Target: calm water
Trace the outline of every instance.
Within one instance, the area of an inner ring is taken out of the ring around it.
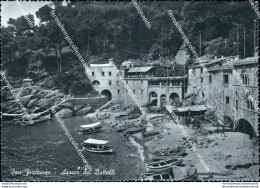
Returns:
[[[81,173],[84,171],[80,170],[80,174],[70,175],[60,175],[64,170],[71,171],[77,171],[79,167],[85,166],[83,162],[70,142],[59,123],[55,119],[32,126],[26,126],[24,127],[10,123],[3,123],[1,129],[2,159],[1,161],[2,167],[1,171],[2,175],[2,181],[96,181],[102,181],[130,180],[136,179],[137,175],[143,172],[144,168],[136,149],[123,135],[124,134],[112,131],[109,125],[103,126],[102,131],[103,132],[86,135],[81,135],[76,131],[80,124],[87,124],[93,122],[88,122],[84,117],[74,117],[72,118],[63,119],[66,126],[76,143],[78,143],[82,149],[81,142],[89,138],[108,140],[113,146],[116,153],[111,155],[96,154],[85,151],[83,153],[88,162],[92,166],[93,171],[90,175]],[[47,175],[26,175],[26,169],[44,171],[50,171],[51,174]],[[114,171],[115,175],[97,175],[95,169],[106,170],[111,172]],[[15,175],[11,173],[14,169],[22,173]]]

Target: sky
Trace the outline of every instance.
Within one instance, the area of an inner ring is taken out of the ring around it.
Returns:
[[[6,2],[1,1],[1,26],[8,26],[7,21],[10,19],[8,18],[13,18],[15,19],[23,15],[22,13],[15,2],[13,1],[4,1]],[[36,17],[35,12],[38,11],[39,8],[45,5],[51,3],[46,1],[30,2],[20,1],[20,3],[27,15],[29,14],[29,13],[34,15],[35,23],[36,24],[38,25],[39,23],[39,19]]]

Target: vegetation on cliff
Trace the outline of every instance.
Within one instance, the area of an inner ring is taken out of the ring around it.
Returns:
[[[22,78],[30,77],[39,85],[49,88],[61,89],[66,93],[72,93],[78,95],[86,94],[91,90],[91,86],[85,75],[83,67],[49,12],[55,8],[55,13],[59,19],[86,62],[95,62],[96,56],[100,59],[95,63],[102,63],[113,57],[117,64],[130,58],[145,61],[150,61],[167,58],[171,63],[183,43],[180,33],[173,24],[166,10],[173,10],[174,15],[194,47],[199,51],[199,34],[201,30],[202,42],[202,50],[201,55],[208,54],[219,56],[237,55],[237,31],[239,35],[239,49],[241,57],[243,53],[243,31],[246,30],[246,57],[253,55],[253,33],[254,21],[257,17],[249,2],[176,2],[172,1],[166,2],[142,2],[138,4],[152,27],[148,29],[133,4],[128,2],[81,2],[69,2],[66,6],[62,6],[60,2],[53,2],[41,8],[35,14],[40,20],[40,25],[31,28],[23,17],[15,19],[9,18],[9,27],[2,27],[2,54],[3,70],[7,72],[8,77],[12,84],[20,84]],[[29,19],[34,23],[34,16],[29,14]],[[183,71],[175,74],[183,75]],[[181,66],[176,70],[183,70]]]

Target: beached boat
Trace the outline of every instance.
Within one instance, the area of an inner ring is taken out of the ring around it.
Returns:
[[[120,114],[120,115],[115,117],[115,119],[120,120],[120,119],[124,119],[128,116],[125,114]]]
[[[78,129],[79,132],[86,133],[93,133],[97,132],[101,130],[102,126],[100,122],[96,122],[96,123],[85,125],[80,125],[81,129]]]
[[[153,152],[150,152],[149,155],[151,160],[157,160],[166,159],[170,157],[175,157],[183,155],[186,151],[187,150],[183,147],[173,147],[175,148],[164,149]]]
[[[153,180],[158,181],[167,180],[165,181],[176,180],[196,180],[197,176],[197,170],[196,168],[188,167],[182,167],[174,166],[170,168],[172,169],[160,173],[152,172],[141,175],[141,180],[146,180],[151,181]]]
[[[120,126],[122,127],[119,127],[115,130],[118,132],[122,132],[126,130],[127,128],[124,126]]]
[[[161,133],[157,130],[152,130],[154,131],[143,132],[142,135],[144,138],[147,137],[148,137],[160,134]]]
[[[29,116],[33,118],[31,123],[28,119],[25,119],[28,117],[22,117],[20,120],[19,122],[19,120],[14,123],[19,123],[24,126],[25,125],[32,125],[36,123],[45,121],[50,120],[50,114],[46,114],[48,115],[40,116],[37,117]]]
[[[100,120],[106,119],[110,117],[110,114],[106,113],[102,115],[98,115],[97,119],[98,118]]]
[[[11,121],[15,119],[21,118],[24,114],[12,114],[2,113],[1,117],[2,115],[2,120]]]
[[[85,150],[95,153],[111,153],[113,152],[112,147],[113,146],[109,146],[106,144],[110,141],[99,140],[93,139],[89,138],[91,139],[88,139],[83,142],[84,148]]]
[[[135,119],[140,117],[140,115],[138,114],[130,114],[128,117],[128,119]]]
[[[182,163],[183,162],[182,157],[177,157],[179,158],[169,158],[165,160],[161,160],[147,164],[146,166],[147,170],[147,172],[159,172],[164,171],[170,169],[171,169],[172,166],[176,166]]]
[[[130,128],[126,130],[126,133],[129,134],[133,134],[137,133],[146,129],[145,127],[138,127],[136,128]]]

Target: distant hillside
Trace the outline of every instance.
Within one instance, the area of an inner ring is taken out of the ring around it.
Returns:
[[[128,2],[70,2],[67,7],[61,6],[61,2],[51,2],[52,7],[46,6],[39,9],[36,14],[41,21],[41,25],[31,29],[24,18],[9,19],[10,27],[2,27],[2,54],[3,70],[7,72],[8,77],[13,84],[19,85],[22,78],[30,77],[37,83],[48,87],[62,89],[66,94],[70,91],[77,94],[85,94],[91,87],[84,73],[83,67],[61,32],[50,13],[53,7],[58,18],[64,25],[66,31],[84,58],[85,62],[107,62],[112,56],[117,64],[129,59],[139,59],[146,62],[164,58],[181,61],[184,49],[189,61],[194,57],[187,47],[183,46],[183,41],[180,34],[165,11],[171,9],[191,43],[199,54],[199,34],[201,30],[202,44],[202,55],[209,54],[220,56],[237,55],[237,32],[239,32],[239,47],[241,56],[243,52],[243,31],[246,30],[246,57],[253,55],[253,36],[254,20],[258,17],[248,2],[143,2],[138,4],[151,25],[151,29],[148,29],[133,4]],[[29,15],[30,20],[34,20],[33,16]]]

